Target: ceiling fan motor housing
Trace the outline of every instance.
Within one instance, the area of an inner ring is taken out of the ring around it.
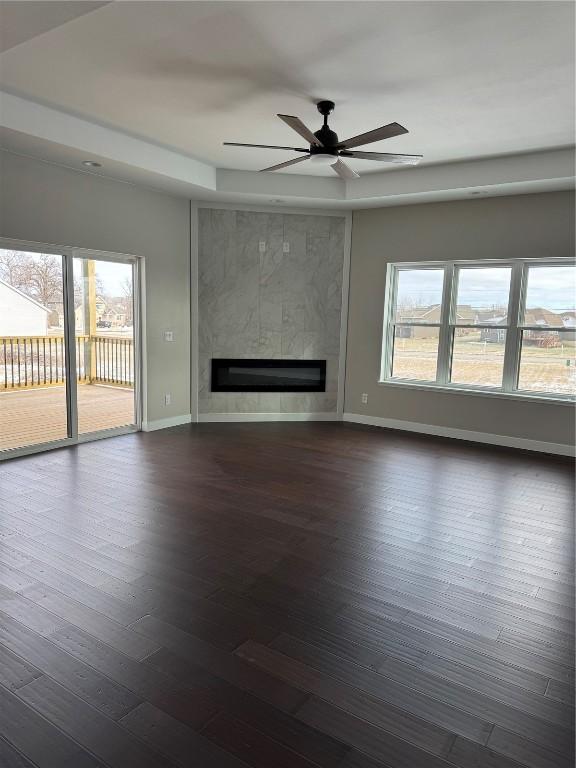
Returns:
[[[337,156],[338,154],[336,147],[338,143],[338,135],[329,128],[327,122],[329,113],[330,115],[336,106],[333,101],[321,101],[317,103],[317,109],[324,117],[324,123],[321,129],[313,133],[323,146],[310,145],[310,155],[330,155]]]
[[[338,137],[336,133],[331,130],[326,126],[324,126],[319,130],[313,133],[319,140],[323,146],[310,145],[310,155],[319,154],[328,154],[337,155],[338,153],[337,147],[338,141]]]

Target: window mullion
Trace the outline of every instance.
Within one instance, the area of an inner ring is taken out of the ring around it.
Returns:
[[[452,342],[452,330],[451,323],[453,316],[453,306],[455,291],[454,279],[455,273],[454,263],[447,263],[445,268],[442,301],[442,306],[440,322],[437,375],[436,382],[439,384],[448,384],[450,379],[450,365]]]
[[[511,392],[515,390],[517,385],[520,352],[521,332],[519,328],[520,315],[523,303],[526,283],[525,276],[526,265],[522,262],[518,262],[513,265],[511,279],[511,284],[507,317],[508,319],[506,338],[502,385],[502,389],[506,392]]]

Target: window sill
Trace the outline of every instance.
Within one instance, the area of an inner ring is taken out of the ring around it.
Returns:
[[[379,386],[395,387],[425,391],[437,391],[452,394],[460,394],[487,397],[493,397],[518,401],[524,401],[557,405],[575,405],[576,398],[570,395],[560,396],[519,392],[505,392],[494,389],[477,388],[429,383],[418,381],[395,379],[378,380]]]

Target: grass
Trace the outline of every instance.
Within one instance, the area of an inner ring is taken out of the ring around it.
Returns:
[[[524,345],[522,349],[519,379],[519,388],[527,391],[572,394],[576,393],[576,348],[572,346],[546,348]],[[504,343],[497,344],[481,342],[478,333],[457,337],[454,348],[452,367],[452,379],[454,383],[496,387],[501,386],[504,355]],[[436,366],[438,339],[420,338],[412,339],[396,338],[393,374],[395,378],[434,381],[436,377]]]

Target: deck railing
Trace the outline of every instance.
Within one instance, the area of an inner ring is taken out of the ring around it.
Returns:
[[[65,380],[65,344],[63,336],[10,336],[0,338],[0,390],[37,388],[63,384]],[[79,383],[96,383],[134,387],[134,353],[132,338],[99,335],[95,336],[80,335],[75,338],[76,351],[77,379]]]

